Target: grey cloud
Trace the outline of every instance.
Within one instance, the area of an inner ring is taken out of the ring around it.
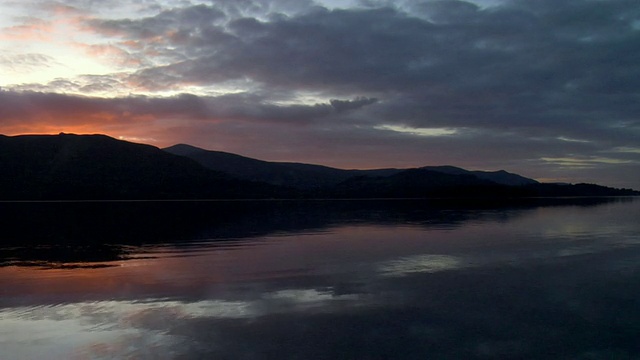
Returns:
[[[473,21],[463,22],[433,23],[390,8],[359,10],[316,10],[312,13],[269,21],[247,18],[233,20],[225,26],[203,25],[198,32],[182,33],[166,42],[182,49],[187,59],[155,69],[143,70],[133,77],[154,87],[160,87],[182,82],[210,84],[241,78],[272,86],[325,91],[329,93],[375,93],[396,91],[434,96],[445,91],[457,97],[476,96],[478,92],[499,91],[509,95],[551,91],[596,92],[626,91],[636,85],[633,76],[637,71],[633,60],[640,51],[637,45],[637,32],[630,27],[630,20],[616,20],[614,40],[595,41],[577,36],[566,38],[548,23],[551,16],[515,6],[480,10],[470,3],[448,2],[429,2],[424,6],[438,7],[438,17],[461,16],[457,7],[474,8],[468,12]],[[584,25],[580,24],[570,28],[582,35]],[[169,74],[163,80],[159,73]],[[562,17],[565,13],[551,14]]]
[[[14,72],[28,72],[38,68],[48,67],[56,63],[55,59],[45,54],[33,53],[28,53],[24,54],[0,54],[0,66],[7,68]]]
[[[82,75],[72,79],[67,79],[59,78],[43,84],[39,83],[30,83],[8,86],[7,90],[26,93],[24,97],[30,97],[35,93],[65,93],[91,95],[105,93],[116,93],[122,90],[123,86],[121,76],[114,74],[112,75]]]
[[[0,103],[12,103],[13,107],[5,107],[0,110],[0,124],[13,121],[39,121],[44,112],[50,116],[62,118],[66,115],[99,113],[112,114],[114,119],[125,122],[136,116],[152,116],[158,119],[169,119],[180,118],[194,121],[191,125],[198,128],[198,120],[215,120],[240,121],[269,124],[308,124],[323,118],[329,119],[336,114],[357,109],[375,102],[376,99],[334,100],[330,103],[321,103],[310,105],[279,105],[270,103],[262,97],[250,94],[234,94],[218,96],[199,96],[184,94],[168,97],[131,96],[115,98],[101,98],[30,91],[0,91]],[[58,87],[78,88],[78,84],[61,80],[55,81]],[[106,81],[102,86],[109,86]],[[85,120],[90,123],[91,119]]]
[[[293,15],[307,12],[316,6],[313,0],[227,0],[210,0],[212,6],[222,10],[229,16],[234,19],[246,17],[268,17],[277,14],[282,14]]]
[[[364,106],[372,104],[378,101],[376,98],[359,98],[350,101],[346,100],[331,99],[330,103],[337,112],[341,112],[351,110],[358,109]]]
[[[131,116],[142,115],[185,116],[195,119],[205,118],[207,113],[203,104],[197,96],[185,95],[168,98],[151,98],[140,96],[133,96],[122,98],[100,98],[28,91],[0,91],[0,103],[12,104],[12,107],[1,107],[0,112],[0,124],[5,125],[12,122],[29,123],[35,123],[52,118],[62,122],[69,118],[73,118],[78,115],[85,117],[78,120],[90,124],[94,121],[90,115],[95,114],[113,114],[113,118],[118,121],[125,122],[129,121]],[[75,84],[65,84],[65,86],[75,86]]]
[[[145,39],[157,36],[166,36],[168,31],[172,30],[189,29],[197,29],[208,26],[225,18],[225,14],[221,11],[209,6],[203,5],[198,5],[184,8],[177,8],[165,10],[154,16],[140,19],[104,20],[99,20],[93,19],[87,21],[87,25],[93,29],[108,35],[115,35],[138,40]]]
[[[122,83],[117,76],[102,75],[84,75],[80,77],[81,82],[78,92],[86,94],[99,92],[112,93],[116,92],[122,87]]]
[[[450,0],[437,0],[433,1],[427,1],[413,2],[408,4],[409,9],[415,14],[419,14],[436,23],[461,23],[467,21],[473,21],[477,14],[480,8],[478,5],[466,1]]]
[[[153,86],[167,86],[177,81],[205,83],[212,83],[244,77],[271,86],[318,89],[338,87],[361,88],[370,86],[381,87],[377,82],[384,80],[379,74],[384,74],[392,80],[399,68],[394,63],[410,56],[424,47],[420,39],[408,42],[402,39],[410,39],[411,29],[403,29],[402,24],[393,19],[399,16],[390,10],[373,10],[364,15],[351,11],[330,12],[321,9],[312,13],[295,18],[284,18],[271,22],[246,19],[234,20],[227,25],[232,32],[224,32],[222,27],[212,26],[187,34],[170,44],[183,48],[184,53],[193,53],[194,46],[198,52],[197,56],[162,67],[159,71],[177,75],[164,82],[156,80],[158,71],[151,69],[139,72],[135,77],[154,79]],[[383,48],[398,42],[404,43],[391,51],[387,51]],[[398,86],[391,81],[384,86]],[[421,23],[409,19],[419,28]],[[384,35],[390,31],[392,35]]]

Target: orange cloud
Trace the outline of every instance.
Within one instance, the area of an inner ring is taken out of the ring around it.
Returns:
[[[109,64],[113,64],[115,63],[121,66],[130,67],[139,67],[143,65],[143,61],[117,46],[112,44],[96,44],[92,45],[77,43],[73,43],[74,46],[81,49],[90,56],[98,59]]]

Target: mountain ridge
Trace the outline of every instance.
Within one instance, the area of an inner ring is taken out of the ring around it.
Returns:
[[[391,176],[415,168],[384,168],[367,170],[347,169],[340,169],[327,166],[303,163],[287,162],[271,162],[220,151],[208,150],[185,144],[178,144],[162,149],[170,153],[187,157],[193,159],[209,169],[228,173],[233,176],[246,180],[259,181],[285,186],[301,187],[309,189],[338,184],[355,176]],[[486,171],[468,170],[449,165],[425,166],[416,169],[424,169],[452,175],[471,175],[483,180],[488,180],[501,185],[516,186],[538,184],[536,180],[528,178],[502,170],[494,171]]]
[[[280,186],[297,187],[305,189],[315,189],[335,185],[353,176],[364,175],[378,176],[383,175],[389,175],[401,171],[401,169],[351,170],[339,169],[322,165],[292,162],[273,162],[255,159],[227,152],[208,150],[185,144],[178,144],[161,150],[177,155],[181,155],[189,158],[212,170],[224,172],[244,180],[264,182]]]
[[[170,154],[150,145],[127,142],[99,134],[79,135],[62,133],[58,135],[22,135],[10,137],[6,136],[0,138],[0,171],[11,176],[0,177],[0,199],[8,200],[37,199],[162,199],[212,197],[216,198],[241,197],[251,194],[269,193],[268,188],[230,178],[227,174],[206,169],[191,159]]]
[[[180,144],[162,150],[183,154],[210,169],[223,172],[240,179],[263,182],[302,190],[305,195],[320,198],[399,198],[412,197],[487,198],[498,197],[503,198],[581,196],[611,196],[640,195],[640,193],[631,189],[616,189],[594,184],[585,184],[567,185],[541,183],[536,180],[502,170],[492,171],[468,170],[450,165],[432,166],[405,169],[389,168],[367,170],[341,169],[320,165],[286,162],[270,162],[219,151],[207,150],[190,145]],[[251,175],[243,171],[243,166],[250,169]]]
[[[640,192],[627,189],[615,189],[593,184],[564,185],[544,184],[503,170],[492,172],[467,170],[450,166],[401,169],[346,170],[311,164],[262,161],[230,153],[210,151],[183,144],[163,150],[151,145],[128,142],[100,134],[80,135],[62,133],[58,135],[36,135],[0,136],[0,200],[133,200],[192,199],[299,199],[400,198],[464,198],[485,199],[535,197],[640,195]]]

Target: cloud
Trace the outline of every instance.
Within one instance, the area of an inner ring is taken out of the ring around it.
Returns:
[[[93,44],[89,45],[81,44],[75,45],[83,49],[87,55],[98,58],[112,65],[116,65],[122,68],[139,68],[146,65],[141,58],[133,55],[121,47],[111,44]]]
[[[23,17],[20,24],[15,25],[1,29],[0,34],[0,40],[7,41],[48,41],[52,39],[51,32],[53,27],[51,22],[33,17]]]
[[[429,14],[429,20],[399,9],[385,8],[334,10],[319,8],[291,17],[283,16],[265,20],[251,17],[235,18],[213,7],[201,6],[163,12],[154,17],[138,20],[92,21],[96,29],[117,29],[127,41],[142,41],[167,34],[157,45],[152,41],[144,55],[160,65],[140,70],[131,76],[130,81],[150,91],[187,84],[209,86],[244,79],[255,87],[277,88],[292,91],[310,91],[336,95],[379,96],[390,93],[407,95],[413,102],[406,109],[419,113],[413,121],[426,121],[422,113],[434,113],[446,122],[483,117],[501,127],[506,121],[528,123],[562,117],[571,121],[583,121],[579,117],[593,116],[594,110],[610,114],[613,110],[619,120],[630,119],[637,109],[630,100],[625,107],[611,105],[629,97],[638,77],[633,54],[640,53],[632,18],[624,15],[638,7],[629,2],[615,1],[608,5],[576,1],[573,6],[535,7],[515,2],[503,7],[482,9],[471,3],[458,1],[416,3],[412,7]],[[574,11],[596,17],[605,14],[595,27],[575,20],[554,24],[558,18],[575,19]],[[171,48],[172,54],[148,49],[155,47]],[[598,99],[603,94],[618,96]],[[573,110],[567,117],[566,108]]]
[[[360,108],[364,106],[372,104],[377,102],[378,100],[374,98],[367,98],[361,97],[351,101],[347,101],[335,99],[332,99],[330,102],[331,106],[338,112],[342,112]]]
[[[95,128],[94,132],[111,128],[121,130],[130,127],[140,131],[140,127],[147,126],[158,127],[157,131],[168,131],[163,127],[184,124],[196,133],[213,124],[220,127],[236,128],[240,126],[251,131],[256,131],[249,128],[264,126],[277,128],[293,126],[306,126],[326,120],[336,121],[336,116],[354,111],[373,102],[373,99],[333,100],[333,104],[323,103],[308,105],[275,105],[251,94],[235,94],[219,96],[198,96],[187,94],[165,97],[132,96],[111,98],[102,98],[29,91],[0,91],[0,103],[11,103],[12,107],[3,107],[0,111],[0,131],[7,133],[27,132],[31,133],[40,131],[41,127],[48,123],[46,132],[66,131],[70,128]],[[61,88],[78,89],[83,87],[76,83],[58,80],[54,86]],[[110,79],[91,79],[95,85],[103,80],[104,87],[108,87]]]
[[[55,60],[51,57],[45,54],[33,53],[28,53],[24,54],[4,54],[0,55],[0,66],[13,72],[27,72],[39,68],[51,66],[52,63],[55,64]]]
[[[169,10],[165,10],[154,16],[137,19],[127,19],[111,20],[91,19],[87,20],[87,25],[96,31],[108,36],[115,36],[134,39],[138,40],[143,39],[149,39],[165,35],[173,31],[198,29],[204,27],[210,26],[226,16],[223,12],[210,6],[202,5],[198,5],[184,8],[177,8]]]

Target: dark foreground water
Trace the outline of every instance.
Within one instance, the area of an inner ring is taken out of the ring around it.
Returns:
[[[507,359],[640,359],[640,201],[627,199],[563,200],[510,204],[458,204],[418,201],[292,202],[0,203],[2,230],[0,249],[0,359]]]

